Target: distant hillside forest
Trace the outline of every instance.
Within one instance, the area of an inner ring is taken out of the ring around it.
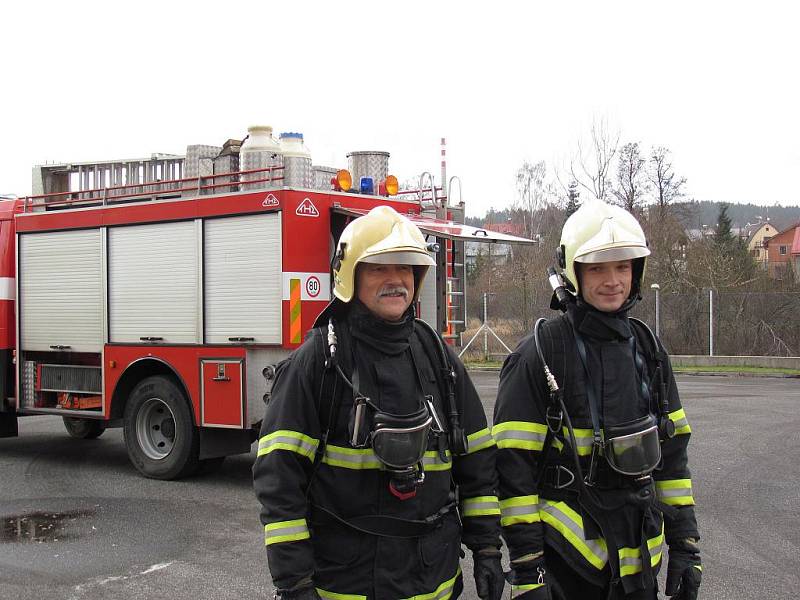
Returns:
[[[780,231],[800,222],[800,206],[760,206],[753,204],[736,204],[730,203],[727,213],[731,220],[732,227],[737,228],[743,227],[748,224],[768,220]],[[724,202],[704,201],[677,202],[673,205],[685,229],[700,229],[702,225],[714,226],[720,211],[720,206]],[[499,211],[491,210],[483,217],[467,217],[465,220],[468,225],[479,226],[489,223],[499,223],[507,221],[511,215],[509,209]]]

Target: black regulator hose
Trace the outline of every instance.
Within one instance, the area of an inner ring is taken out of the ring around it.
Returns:
[[[567,292],[565,284],[562,278],[553,266],[547,269],[548,281],[554,293],[554,301],[551,301],[551,308],[555,309],[559,309],[566,312],[568,304],[573,301],[572,296]]]

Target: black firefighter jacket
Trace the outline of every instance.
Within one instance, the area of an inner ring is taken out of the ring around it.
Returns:
[[[610,547],[598,524],[578,501],[574,486],[569,490],[557,489],[552,465],[561,464],[575,472],[572,455],[566,446],[568,439],[566,427],[557,435],[547,461],[551,469],[540,490],[537,485],[547,424],[545,416],[550,395],[532,334],[525,338],[507,359],[502,370],[493,430],[498,449],[499,494],[503,532],[512,560],[545,550],[558,552],[581,577],[602,587],[610,581],[609,553],[616,553],[625,593],[654,584],[649,575],[660,567],[663,542],[689,537],[698,537],[686,450],[691,431],[682,408],[669,361],[664,365],[669,417],[675,425],[676,436],[661,443],[663,464],[653,474],[657,503],[632,501],[630,481],[612,471],[600,458],[600,497],[610,509],[602,514],[616,547]],[[581,302],[573,311],[543,323],[539,334],[544,358],[564,394],[564,401],[573,425],[583,473],[587,474],[593,438],[592,422],[586,391],[585,373],[571,327],[573,321],[586,346],[588,366],[601,410],[601,427],[624,423],[654,412],[641,390],[642,378],[651,392],[655,385],[644,344],[632,345],[632,325],[625,313],[610,315],[598,311]],[[633,346],[641,359],[637,369]]]
[[[331,412],[331,400],[319,398],[324,367],[323,346],[326,332],[315,328],[279,371],[263,422],[254,471],[254,487],[262,506],[261,515],[271,576],[277,588],[291,587],[310,574],[321,598],[349,599],[453,598],[461,594],[460,543],[472,549],[500,545],[499,506],[496,492],[495,447],[480,400],[459,359],[448,350],[457,375],[456,396],[469,443],[468,455],[453,457],[448,449],[444,461],[432,436],[424,458],[425,480],[412,499],[400,500],[388,491],[388,478],[371,449],[353,449],[348,442],[348,423],[353,402],[352,390],[337,379],[338,409]],[[421,373],[423,392],[433,395],[440,419],[447,423],[438,381],[439,365],[429,360],[418,337],[426,334],[410,318],[399,328],[365,315],[365,309],[356,304],[345,321],[337,324],[341,352],[355,358],[359,374],[359,389],[383,410],[402,415],[418,410],[420,397],[417,372]],[[449,511],[432,532],[416,538],[381,537],[358,532],[313,506],[321,506],[346,520],[365,515],[385,515],[414,520],[426,519],[453,501],[454,482],[459,488],[461,527],[457,511]],[[306,494],[322,432],[323,412],[333,413],[334,424],[307,498]],[[417,370],[407,343],[410,339]]]

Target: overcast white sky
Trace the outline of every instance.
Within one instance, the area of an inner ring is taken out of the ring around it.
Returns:
[[[428,169],[439,176],[439,138],[447,138],[448,174],[460,176],[468,215],[507,207],[516,197],[514,173],[524,160],[563,166],[595,119],[604,119],[622,134],[619,141],[670,147],[677,172],[687,178],[690,198],[789,205],[800,204],[799,86],[800,8],[792,2],[459,2],[301,2],[170,2],[39,2],[6,2],[0,23],[2,107],[0,111],[0,193],[29,194],[31,166],[40,163],[142,157],[154,152],[183,154],[188,143],[222,144],[226,138],[243,138],[249,124],[264,123],[280,131],[303,131],[315,164],[345,167],[347,151],[384,150],[391,152],[390,168],[403,182]]]

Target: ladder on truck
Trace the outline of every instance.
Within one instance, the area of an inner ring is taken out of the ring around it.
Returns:
[[[437,290],[444,290],[445,303],[437,305],[437,322],[440,333],[449,343],[461,346],[461,335],[466,328],[466,295],[465,242],[438,238],[441,248],[445,251],[440,251],[437,256]],[[459,184],[459,203],[450,205],[447,188],[437,187],[431,174],[426,171],[420,175],[417,193],[423,214],[439,219],[451,221],[455,223],[464,223],[465,217],[464,203],[460,198],[460,180],[454,176],[450,178],[449,189],[456,180]]]

